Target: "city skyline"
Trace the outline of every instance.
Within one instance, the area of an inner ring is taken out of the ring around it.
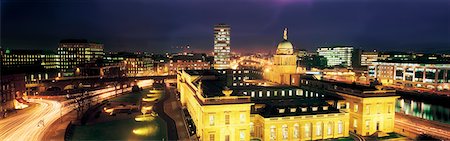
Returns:
[[[213,40],[211,26],[218,23],[227,23],[233,27],[233,41],[230,45],[234,52],[244,53],[253,52],[276,52],[273,48],[279,41],[277,37],[281,29],[288,27],[292,33],[290,39],[296,49],[304,49],[312,51],[321,46],[348,45],[366,50],[393,51],[440,52],[448,51],[450,34],[449,21],[450,15],[446,8],[448,1],[435,0],[424,2],[416,0],[407,2],[403,1],[390,2],[384,1],[376,1],[354,2],[346,0],[334,2],[326,1],[274,1],[268,0],[263,2],[249,1],[241,2],[231,1],[227,2],[219,1],[206,2],[202,1],[187,2],[175,1],[133,1],[129,2],[111,1],[66,1],[62,2],[52,1],[39,2],[25,1],[2,1],[2,29],[1,44],[2,48],[21,49],[56,49],[59,41],[68,38],[84,38],[105,43],[105,51],[136,51],[160,53],[173,51],[177,46],[190,45],[192,51],[199,52],[212,52]],[[214,7],[214,4],[223,4],[227,7]],[[165,14],[155,14],[159,11]]]

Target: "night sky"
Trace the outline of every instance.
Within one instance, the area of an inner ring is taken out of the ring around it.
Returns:
[[[213,25],[217,23],[226,23],[232,25],[231,42],[232,51],[241,52],[262,52],[275,51],[277,43],[282,40],[282,31],[284,27],[289,27],[289,40],[294,44],[295,48],[313,50],[320,46],[351,45],[366,50],[386,50],[432,52],[450,51],[450,0],[444,0],[1,0],[1,44],[2,48],[23,49],[47,49],[56,50],[59,40],[66,38],[82,38],[105,43],[105,51],[117,51],[178,52],[174,47],[189,44],[193,51],[211,52],[213,47]]]

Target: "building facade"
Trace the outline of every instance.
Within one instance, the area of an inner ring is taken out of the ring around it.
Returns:
[[[351,46],[336,46],[334,47],[319,47],[317,50],[319,56],[324,56],[327,60],[327,65],[330,66],[341,66],[350,67],[352,64],[352,60],[353,52],[354,48]]]
[[[218,24],[214,26],[214,68],[217,69],[229,69],[230,67],[230,60],[231,62],[230,55],[230,36],[231,28],[229,25],[223,24]]]
[[[361,57],[361,65],[362,67],[366,67],[372,64],[372,63],[377,61],[379,57],[378,58],[379,54],[378,52],[362,52]]]
[[[423,61],[387,61],[383,62],[374,62],[372,65],[368,66],[368,71],[370,79],[376,79],[384,85],[394,85],[406,87],[412,87],[433,89],[440,90],[449,90],[450,84],[450,64],[447,62]]]
[[[194,71],[182,70],[177,73],[177,85],[180,96],[180,100],[184,108],[186,108],[196,127],[197,137],[201,140],[212,140],[221,141],[258,139],[270,141],[281,140],[311,140],[328,139],[344,137],[348,137],[349,125],[349,114],[338,109],[335,103],[342,102],[340,98],[329,97],[323,94],[307,90],[303,90],[292,86],[282,85],[260,79],[254,75],[262,75],[255,71],[249,70],[198,70]]]
[[[78,72],[77,66],[87,63],[91,63],[95,62],[100,59],[103,59],[104,53],[104,51],[103,44],[88,41],[84,39],[68,39],[64,40],[61,40],[59,44],[58,50],[58,54],[60,58],[59,68],[63,76],[76,76]]]
[[[205,54],[201,53],[184,53],[182,54],[175,54],[171,56],[169,64],[169,74],[176,74],[178,70],[204,70],[211,69],[211,64],[212,60]]]
[[[349,131],[350,131],[363,136],[368,136],[376,134],[379,136],[384,134],[394,132],[395,108],[395,101],[400,97],[396,95],[395,90],[383,90],[373,87],[351,84],[332,82],[320,80],[312,77],[301,77],[300,84],[301,88],[309,88],[314,89],[317,91],[330,91],[341,96],[344,100],[343,102],[339,101],[337,104],[338,109],[342,109],[349,113]]]

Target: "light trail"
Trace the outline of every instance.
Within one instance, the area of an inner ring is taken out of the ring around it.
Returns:
[[[29,111],[4,119],[0,120],[0,139],[7,141],[16,141],[20,140],[23,141],[34,140],[38,140],[42,139],[45,130],[54,122],[59,118],[61,113],[64,114],[69,111],[67,108],[61,108],[61,104],[57,101],[47,100],[33,99],[29,101],[39,104],[37,107]]]

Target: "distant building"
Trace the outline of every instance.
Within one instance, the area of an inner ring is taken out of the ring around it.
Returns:
[[[412,53],[398,52],[383,52],[379,54],[379,56],[378,60],[383,61],[403,61],[414,60],[416,59],[416,55]]]
[[[229,25],[223,24],[218,24],[214,26],[214,69],[229,69],[230,67],[230,63],[231,59],[230,58],[230,34],[231,28]]]
[[[372,63],[377,61],[379,57],[379,53],[377,52],[362,52],[361,57],[361,65],[362,67],[366,67],[372,64]]]
[[[334,47],[320,47],[317,49],[318,55],[323,56],[327,59],[327,65],[330,66],[339,66],[350,67],[352,66],[352,62],[353,52],[354,48],[351,46],[336,46]]]
[[[374,80],[376,79],[384,85],[394,85],[406,87],[410,87],[425,88],[441,90],[450,90],[450,65],[448,61],[429,61],[431,60],[423,61],[413,60],[411,61],[386,61],[374,62],[372,65],[368,66],[368,71],[370,79]]]
[[[64,76],[74,76],[79,75],[76,73],[79,73],[77,67],[80,65],[87,63],[93,63],[100,59],[103,59],[104,53],[104,49],[103,44],[99,43],[92,42],[84,39],[66,39],[60,41],[58,49],[58,54],[60,58],[60,68],[59,68],[63,75]]]
[[[211,69],[211,62],[213,61],[212,58],[203,53],[184,53],[180,54],[175,54],[171,56],[169,66],[169,74],[176,74],[177,72],[177,70],[204,70]]]
[[[107,69],[111,68],[112,66],[116,66],[116,68],[111,69],[116,72],[111,73],[114,74],[120,74],[124,73],[125,76],[146,76],[151,75],[155,72],[153,66],[154,68],[154,60],[153,60],[151,55],[147,54],[139,53],[120,52],[118,53],[112,53],[108,54],[105,56],[105,60],[106,64],[104,70],[103,68],[103,72],[107,71],[106,67]],[[120,69],[117,73],[117,67]]]
[[[23,74],[26,85],[27,83],[27,88],[35,87],[40,81],[44,80],[48,80],[57,77],[58,73],[59,61],[59,57],[56,53],[51,51],[37,50],[15,50],[5,49],[2,58],[2,71],[7,73],[14,74]]]
[[[298,65],[300,67],[302,67],[306,69],[307,70],[311,70],[312,68],[323,69],[327,67],[327,59],[325,57],[317,55],[307,55],[309,56],[304,56],[299,58]]]
[[[59,64],[59,57],[56,53],[51,51],[37,50],[14,50],[7,49],[5,52],[3,59],[3,67],[8,68],[19,68],[25,66],[41,66],[45,69],[57,69],[57,68]]]

